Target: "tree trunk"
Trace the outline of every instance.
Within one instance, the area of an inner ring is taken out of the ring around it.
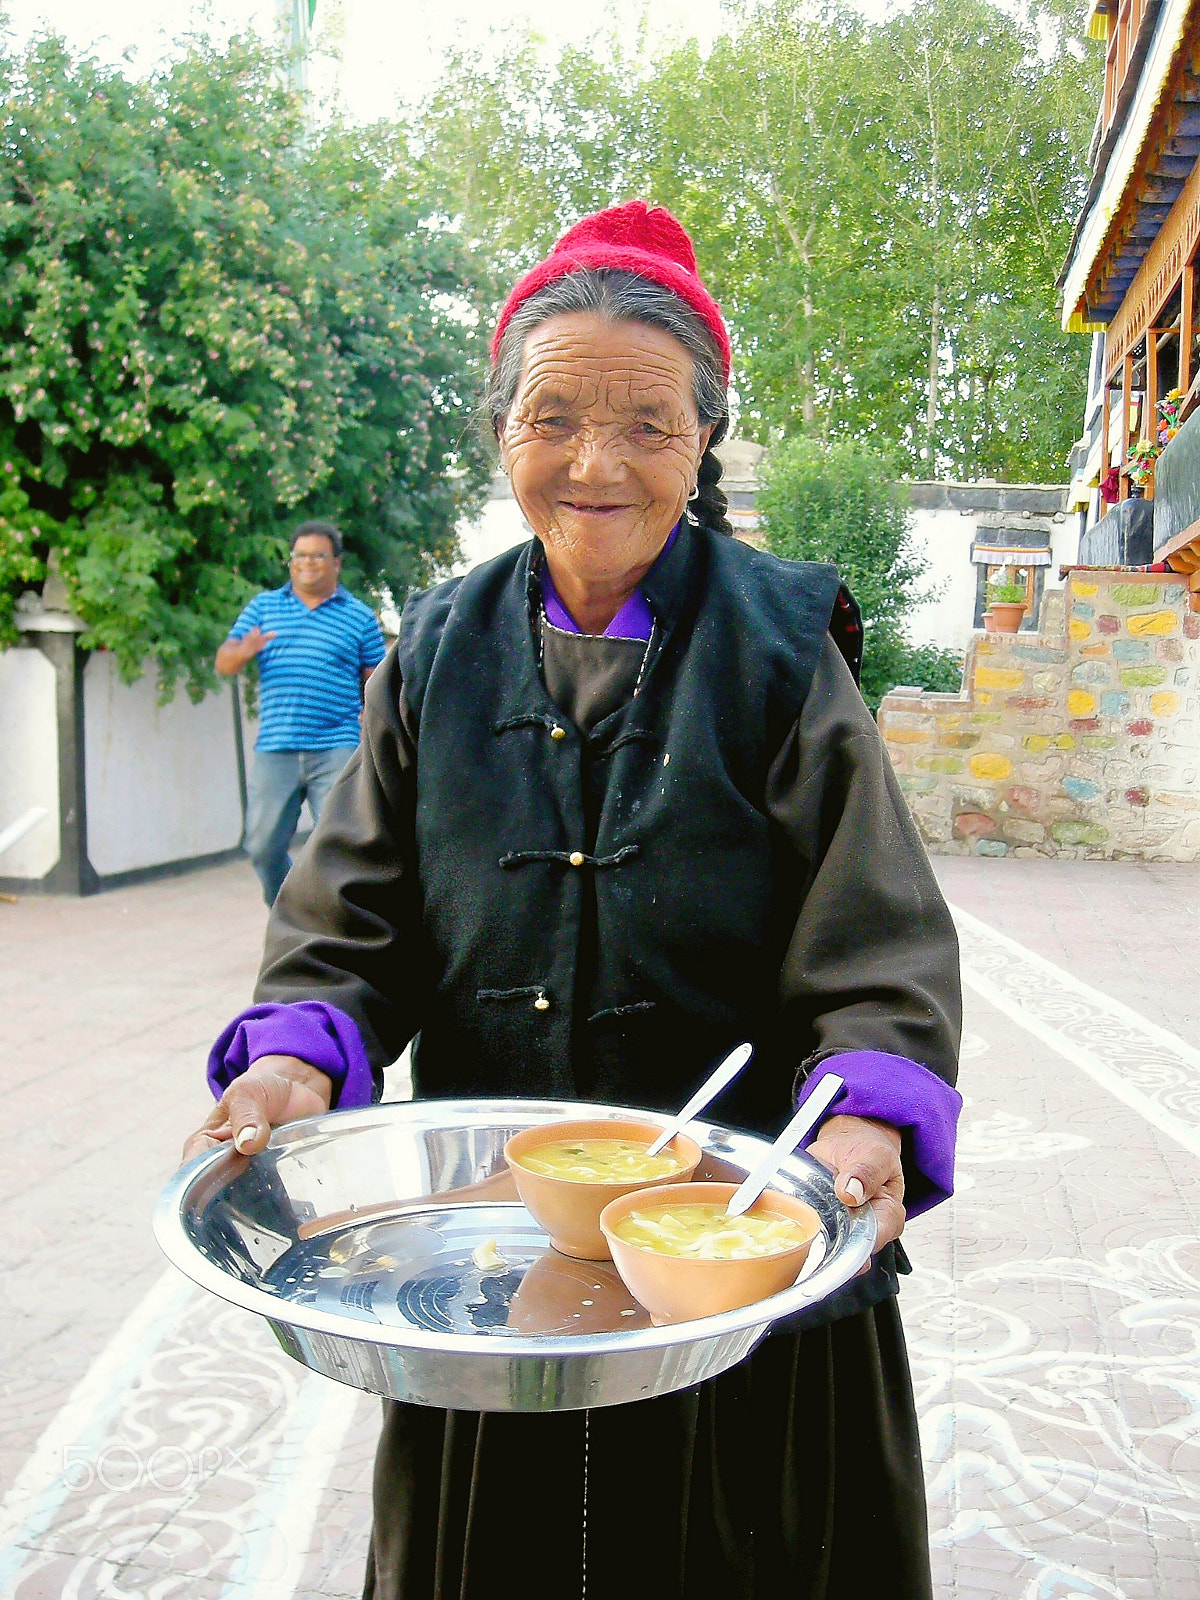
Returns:
[[[991,374],[985,374],[983,378],[983,396],[982,401],[983,433],[980,465],[989,476],[995,473],[995,464],[992,459],[993,427]]]
[[[935,475],[935,434],[938,415],[938,393],[939,355],[941,335],[941,312],[940,289],[935,282],[931,307],[931,316],[926,422],[927,452],[931,475]]]
[[[802,421],[806,430],[811,428],[816,419],[815,392],[816,370],[813,343],[813,324],[815,309],[811,293],[812,245],[816,230],[816,219],[811,220],[803,236],[799,234],[773,174],[770,181],[773,201],[779,218],[803,268],[802,308],[805,328],[805,353],[801,402]]]
[[[803,297],[806,337],[806,352],[804,364],[805,383],[802,402],[802,419],[806,429],[811,429],[816,415],[815,398],[815,353],[813,347],[813,326],[814,308],[808,284],[807,273],[810,265],[807,250],[803,257],[806,273],[805,293]]]
[[[924,46],[924,68],[926,100],[930,137],[930,203],[933,243],[933,290],[931,303],[927,409],[926,414],[926,451],[930,476],[936,476],[936,458],[935,433],[938,416],[938,374],[942,308],[938,270],[941,211],[939,122],[933,95],[933,72],[927,41]]]

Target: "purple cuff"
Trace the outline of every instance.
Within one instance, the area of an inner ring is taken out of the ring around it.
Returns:
[[[333,1082],[331,1108],[348,1109],[370,1105],[373,1097],[373,1077],[357,1025],[347,1014],[326,1002],[306,1001],[291,1003],[259,1003],[242,1012],[221,1034],[208,1056],[207,1079],[215,1099],[258,1058],[276,1054],[296,1056],[327,1074]]]
[[[914,1163],[931,1188],[906,1207],[909,1216],[919,1215],[953,1194],[955,1137],[963,1100],[956,1090],[926,1068],[907,1058],[880,1052],[858,1051],[827,1057],[816,1066],[806,1080],[797,1103],[802,1103],[826,1074],[832,1071],[846,1080],[826,1116],[843,1115],[875,1118],[910,1134]],[[806,1149],[819,1135],[819,1126],[802,1143]]]

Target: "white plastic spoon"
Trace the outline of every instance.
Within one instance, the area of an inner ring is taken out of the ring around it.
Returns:
[[[720,1064],[695,1093],[676,1117],[648,1148],[647,1155],[654,1156],[661,1152],[672,1139],[739,1074],[754,1053],[751,1043],[743,1043],[734,1049]]]
[[[785,1158],[793,1152],[802,1139],[825,1112],[845,1082],[836,1074],[828,1073],[799,1108],[762,1160],[746,1177],[730,1199],[726,1215],[736,1217],[748,1211],[759,1198]]]

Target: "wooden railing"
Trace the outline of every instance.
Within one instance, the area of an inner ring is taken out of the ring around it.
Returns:
[[[1193,330],[1195,312],[1192,281],[1184,271],[1194,259],[1200,242],[1200,163],[1196,164],[1165,223],[1151,245],[1105,334],[1105,375],[1112,383],[1124,360],[1140,343],[1176,289],[1182,285],[1181,321],[1187,322],[1189,335]],[[1190,365],[1190,342],[1185,340],[1187,354],[1184,360]]]

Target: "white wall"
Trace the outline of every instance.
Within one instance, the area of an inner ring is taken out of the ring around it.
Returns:
[[[0,857],[0,877],[40,879],[56,865],[60,854],[58,785],[58,744],[56,702],[56,673],[51,661],[37,648],[18,648],[0,652],[0,830],[10,825],[31,808],[42,807],[48,815]]]
[[[1054,521],[1051,539],[1052,563],[1047,573],[1046,587],[1064,588],[1064,582],[1059,575],[1061,566],[1073,564],[1078,561],[1079,539],[1079,518],[1076,512],[1065,513],[1063,522]]]
[[[230,690],[224,685],[195,706],[181,690],[167,706],[159,706],[153,672],[128,685],[120,681],[112,656],[96,651],[87,660],[84,678],[85,740],[88,855],[100,876],[208,855],[238,846],[242,828]]]
[[[516,545],[524,543],[530,538],[530,531],[504,477],[498,474],[493,481],[489,497],[476,521],[459,528],[459,537],[462,559],[454,569],[455,573],[462,573]]]
[[[929,643],[964,653],[973,630],[978,570],[971,561],[971,546],[978,536],[983,542],[1003,542],[1003,536],[990,528],[979,534],[974,516],[955,509],[941,508],[933,510],[915,509],[912,513],[914,547],[927,559],[930,568],[921,583],[931,597],[906,617],[905,634],[915,644]],[[1076,561],[1078,546],[1078,520],[1072,513],[1051,524],[1051,563],[1045,570],[1045,589],[1062,589],[1059,567]]]
[[[914,510],[912,514],[913,546],[927,560],[929,569],[920,584],[931,598],[908,614],[904,632],[914,644],[932,643],[944,648],[963,652],[972,632],[976,594],[976,570],[969,557],[975,529],[974,518],[955,509]]]

